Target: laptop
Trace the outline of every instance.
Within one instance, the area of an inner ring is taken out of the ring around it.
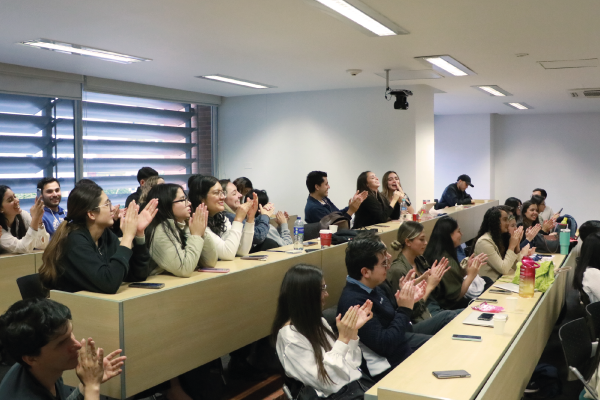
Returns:
[[[463,324],[472,325],[478,326],[493,327],[493,320],[487,321],[482,320],[478,320],[478,317],[484,312],[474,311],[463,321]]]

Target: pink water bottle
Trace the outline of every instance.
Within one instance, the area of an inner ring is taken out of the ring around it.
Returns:
[[[519,296],[525,298],[531,298],[534,296],[535,282],[535,271],[540,265],[528,257],[522,257],[522,264],[520,268],[520,277],[519,292]]]

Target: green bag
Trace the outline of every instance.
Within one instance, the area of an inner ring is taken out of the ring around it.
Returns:
[[[535,270],[535,289],[541,292],[547,291],[555,279],[554,274],[554,266],[553,261],[544,261],[539,263],[540,267]],[[516,284],[520,284],[520,268],[522,264],[521,262],[518,262],[515,274],[512,283]]]

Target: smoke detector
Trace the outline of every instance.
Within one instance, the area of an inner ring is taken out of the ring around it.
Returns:
[[[360,69],[350,69],[346,70],[346,72],[353,76],[355,76],[362,72],[362,70]]]

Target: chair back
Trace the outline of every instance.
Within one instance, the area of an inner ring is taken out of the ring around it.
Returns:
[[[600,336],[600,302],[596,302],[590,304],[586,306],[586,315],[591,332],[590,331],[592,339],[597,341]]]
[[[592,340],[587,323],[584,318],[579,318],[563,325],[559,330],[559,336],[567,365],[578,369],[587,381],[589,379],[594,370],[593,361],[596,357],[592,357]],[[570,372],[567,379],[570,381],[578,379]]]
[[[337,336],[338,336],[338,332],[336,323],[337,309],[337,304],[323,311],[323,316],[332,329],[333,333]]]
[[[24,300],[32,298],[47,298],[48,294],[47,290],[43,286],[38,273],[33,274],[21,277],[16,280],[22,299]]]

